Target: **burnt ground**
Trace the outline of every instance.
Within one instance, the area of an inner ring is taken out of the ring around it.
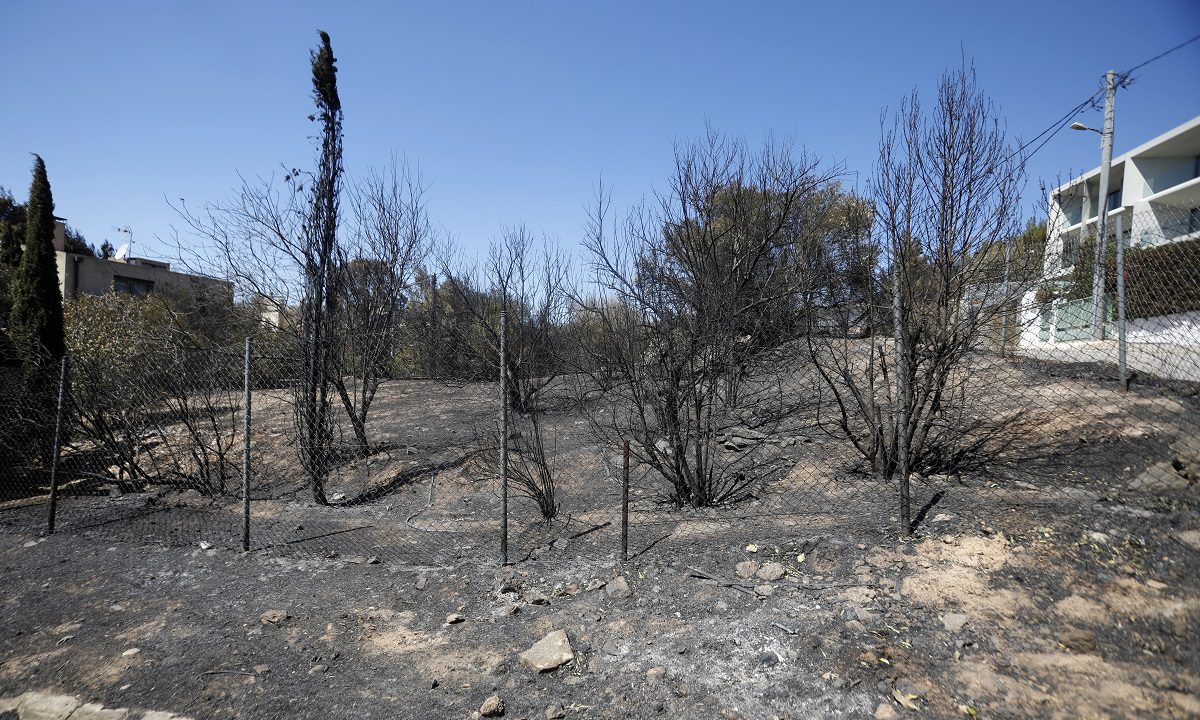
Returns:
[[[0,698],[34,690],[65,692],[111,707],[154,708],[197,718],[466,718],[494,693],[505,701],[505,717],[541,718],[550,705],[562,704],[566,717],[871,717],[881,703],[913,717],[1195,717],[1200,715],[1200,548],[1194,512],[1166,511],[1149,495],[1129,504],[1080,491],[1026,501],[984,523],[947,505],[912,539],[847,534],[807,524],[748,543],[714,534],[699,544],[664,545],[627,563],[575,553],[568,542],[507,569],[474,556],[436,565],[143,544],[110,541],[84,533],[36,537],[1,533],[5,598],[0,640]],[[519,664],[517,654],[556,628],[566,631],[576,657],[555,671],[537,675]],[[737,578],[737,562],[782,563],[787,575],[773,581]],[[630,592],[609,593],[623,576]],[[272,610],[284,617],[274,623],[261,619]]]
[[[394,423],[392,447],[379,467],[347,467],[332,487],[338,507],[314,508],[293,484],[256,486],[253,551],[239,551],[237,504],[161,487],[128,494],[105,488],[63,499],[59,534],[42,537],[43,499],[33,497],[0,505],[0,573],[5,595],[0,634],[0,703],[27,692],[64,693],[111,708],[164,711],[194,718],[466,718],[494,694],[504,699],[504,718],[543,718],[551,706],[565,717],[775,717],[1200,718],[1200,486],[1180,460],[1196,427],[1196,387],[1146,383],[1123,395],[1088,367],[1016,363],[1008,382],[1034,399],[1055,459],[1031,457],[994,472],[917,482],[921,523],[911,539],[897,534],[894,488],[843,472],[821,437],[798,430],[777,445],[794,462],[778,493],[758,496],[735,511],[680,513],[658,504],[653,478],[639,476],[634,484],[629,562],[619,562],[611,468],[587,442],[579,415],[555,416],[563,474],[564,515],[548,526],[534,523],[528,505],[515,498],[509,568],[497,559],[498,502],[493,481],[468,461],[472,424],[489,418],[486,390],[408,385],[380,407],[381,424]],[[548,673],[534,673],[517,656],[554,629],[566,631],[574,658]],[[287,463],[270,439],[286,435],[287,408],[272,415],[269,397],[262,397],[255,453]],[[1153,471],[1165,473],[1161,483],[1137,483]]]

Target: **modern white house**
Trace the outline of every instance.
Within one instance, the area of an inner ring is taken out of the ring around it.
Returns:
[[[1051,190],[1041,293],[1030,289],[1022,301],[1021,347],[1042,349],[1061,343],[1096,342],[1116,337],[1111,327],[1105,329],[1103,338],[1096,338],[1091,327],[1092,302],[1091,298],[1047,297],[1056,294],[1047,290],[1068,286],[1076,276],[1076,263],[1088,274],[1095,263],[1093,254],[1080,252],[1080,246],[1098,233],[1100,207],[1107,213],[1107,248],[1114,248],[1119,240],[1129,252],[1200,239],[1200,115],[1111,160],[1108,197],[1099,198],[1099,166]],[[1128,343],[1160,343],[1200,347],[1200,310],[1190,301],[1179,304],[1179,312],[1151,315],[1132,313],[1126,327]],[[1159,287],[1128,287],[1135,280],[1126,272],[1126,308],[1130,307],[1130,292],[1141,297],[1178,296],[1179,283],[1200,283],[1200,267],[1178,267],[1156,275]],[[1111,326],[1115,300],[1108,294],[1105,315]]]

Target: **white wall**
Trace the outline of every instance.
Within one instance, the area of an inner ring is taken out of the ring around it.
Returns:
[[[1133,343],[1167,343],[1200,346],[1200,311],[1188,312],[1150,318],[1142,318],[1128,321],[1126,335],[1127,341]]]

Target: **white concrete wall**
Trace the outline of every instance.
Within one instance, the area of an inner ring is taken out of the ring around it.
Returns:
[[[1200,346],[1200,311],[1188,312],[1150,318],[1142,318],[1128,321],[1126,335],[1127,341],[1131,343],[1165,343]]]

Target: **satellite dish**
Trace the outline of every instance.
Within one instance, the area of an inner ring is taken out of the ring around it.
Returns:
[[[129,251],[129,244],[122,244],[116,251],[113,257],[117,260],[124,260],[128,259]]]

